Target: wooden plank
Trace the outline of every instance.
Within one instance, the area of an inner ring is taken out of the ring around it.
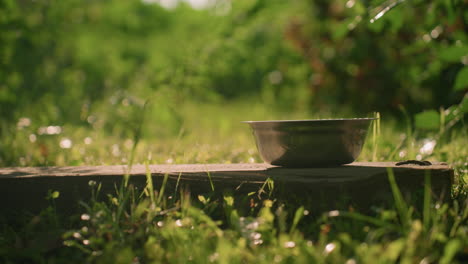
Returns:
[[[406,196],[422,193],[425,173],[430,173],[434,197],[448,198],[453,180],[453,170],[445,163],[436,163],[428,166],[412,165],[395,166],[395,162],[357,162],[347,165],[329,168],[286,168],[260,164],[194,164],[172,165],[149,165],[150,170],[156,190],[161,185],[164,175],[169,175],[166,190],[175,190],[176,185],[188,190],[193,194],[210,193],[212,183],[218,196],[230,192],[239,197],[247,198],[247,193],[258,192],[268,178],[274,181],[274,186],[271,198],[287,201],[299,201],[316,204],[324,209],[343,207],[351,205],[363,208],[388,202],[392,200],[387,174],[387,168],[392,168],[399,187]],[[34,212],[47,206],[49,202],[44,199],[49,190],[60,191],[60,198],[55,201],[60,210],[75,211],[77,200],[85,200],[90,197],[89,181],[102,182],[102,193],[113,193],[116,185],[120,184],[123,175],[128,172],[130,176],[130,182],[141,190],[146,184],[147,168],[143,165],[135,165],[130,169],[124,165],[108,166],[43,167],[24,167],[0,168],[0,212],[5,213],[21,210],[29,210]],[[265,198],[267,194],[261,194],[259,198]]]

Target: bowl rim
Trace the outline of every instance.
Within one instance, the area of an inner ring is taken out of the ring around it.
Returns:
[[[368,117],[364,118],[338,118],[318,119],[313,119],[293,120],[271,120],[251,121],[241,121],[241,123],[246,123],[250,124],[259,123],[287,123],[308,122],[320,122],[341,121],[370,121],[379,119],[380,118],[372,117]]]

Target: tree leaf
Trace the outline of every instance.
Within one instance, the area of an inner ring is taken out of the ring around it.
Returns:
[[[461,58],[467,54],[468,54],[468,46],[464,45],[460,46],[455,46],[445,47],[439,51],[439,58],[446,61],[451,62],[460,62]]]
[[[429,130],[438,129],[440,124],[440,119],[439,114],[437,111],[433,110],[428,110],[423,112],[422,112],[415,115],[415,127],[419,129],[427,129]]]
[[[467,88],[468,88],[468,67],[464,66],[458,73],[455,82],[454,86],[454,90],[463,90]]]
[[[465,95],[462,101],[458,106],[458,108],[461,114],[463,114],[468,113],[468,95],[465,94]]]
[[[468,93],[458,105],[454,105],[450,107],[444,111],[446,116],[445,118],[446,122],[453,121],[451,120],[457,119],[468,113]]]

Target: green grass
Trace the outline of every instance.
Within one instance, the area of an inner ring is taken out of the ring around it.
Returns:
[[[467,137],[464,124],[438,135],[438,131],[415,131],[383,116],[378,130],[370,132],[359,160],[388,160],[419,159],[448,162],[454,167],[456,182],[450,203],[441,203],[430,196],[430,176],[426,177],[424,196],[420,204],[402,199],[390,170],[388,176],[394,195],[394,206],[389,208],[373,208],[372,212],[364,214],[353,210],[318,213],[310,212],[311,204],[283,204],[273,198],[259,200],[256,207],[245,210],[246,206],[227,194],[220,199],[208,195],[193,197],[182,190],[170,190],[165,184],[154,186],[149,176],[145,190],[138,192],[130,183],[117,189],[115,194],[106,196],[100,193],[100,183],[90,182],[93,193],[89,201],[81,203],[83,210],[80,215],[66,217],[55,211],[53,202],[61,196],[50,194],[51,207],[38,215],[26,215],[13,223],[0,220],[0,263],[286,263],[464,263],[468,257],[468,205],[466,193]],[[107,110],[105,105],[93,114],[96,120],[85,125],[64,124],[59,135],[38,135],[38,127],[58,124],[40,124],[32,116],[30,125],[11,128],[8,138],[1,141],[11,154],[2,156],[1,165],[91,165],[128,163],[133,159],[133,164],[260,162],[249,128],[239,121],[250,119],[284,119],[349,116],[342,113],[304,113],[293,109],[284,113],[273,110],[259,103],[237,102],[222,105],[196,105],[189,103],[177,107],[167,118],[157,112],[158,108],[150,104],[143,115],[143,108],[139,106],[124,111],[119,120],[115,119],[116,111]],[[59,143],[65,139],[72,140],[71,148],[61,148]],[[131,124],[141,124],[140,132]],[[32,133],[37,139],[31,143]],[[427,146],[436,143],[432,150]]]

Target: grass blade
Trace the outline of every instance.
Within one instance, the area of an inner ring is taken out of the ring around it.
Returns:
[[[304,207],[302,206],[296,210],[293,221],[290,231],[291,235],[294,232],[297,226],[297,225],[301,219],[304,215]]]
[[[373,135],[372,140],[373,144],[373,148],[372,161],[377,161],[378,159],[377,155],[378,151],[379,140],[380,136],[380,113],[375,111],[374,116],[377,119],[373,121],[372,125],[373,131],[372,129]]]
[[[360,213],[343,211],[330,211],[328,217],[345,217],[351,219],[368,223],[373,225],[377,227],[380,227],[388,229],[397,229],[397,227],[391,223],[387,221],[382,220],[378,218],[365,215]]]
[[[164,176],[164,177],[158,196],[157,203],[159,206],[162,200],[162,198],[164,194],[165,189],[169,175],[167,172]]]
[[[415,155],[414,148],[414,141],[412,128],[412,124],[410,116],[404,106],[400,105],[399,107],[404,117],[406,125],[406,139],[407,157],[410,159],[414,158],[416,154]]]
[[[134,132],[133,145],[130,154],[128,169],[124,175],[124,187],[127,187],[130,176],[130,174],[134,161],[137,146],[141,138],[143,125],[145,117],[145,113],[149,102],[150,101],[146,100],[141,111],[140,119],[138,121],[138,125]]]
[[[145,164],[146,171],[146,175],[147,183],[145,189],[149,192],[149,196],[152,204],[156,203],[155,202],[154,191],[154,187],[152,179],[151,171],[150,170],[148,161],[146,161]]]
[[[392,168],[387,167],[387,172],[390,185],[394,199],[397,212],[400,218],[401,223],[403,227],[407,227],[410,222],[409,219],[409,210],[407,205],[403,198],[403,197],[396,182],[394,174]]]
[[[174,193],[174,197],[176,197],[176,196],[178,189],[179,184],[182,173],[183,172],[179,172],[178,177],[177,179]]]
[[[425,176],[424,193],[423,214],[423,223],[424,229],[427,233],[429,231],[430,219],[431,215],[430,217],[431,193],[431,181],[430,172],[429,170],[425,170]]]
[[[207,174],[210,184],[212,192],[213,190],[214,192],[214,186],[211,176],[210,172],[207,170]]]
[[[258,198],[261,199],[261,195],[264,193],[266,193],[265,188],[266,187],[268,186],[269,192],[268,191],[268,195],[270,198],[272,194],[274,189],[274,180],[272,178],[268,177],[265,181],[260,188],[258,192]]]

